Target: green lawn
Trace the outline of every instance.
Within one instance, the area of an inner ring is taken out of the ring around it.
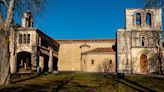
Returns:
[[[117,76],[110,74],[90,73],[61,73],[57,74],[51,74],[36,76],[38,75],[22,75],[21,77],[17,78],[12,77],[12,84],[7,86],[0,86],[0,92],[154,92],[164,92],[164,77],[157,77],[138,75],[131,76],[127,76],[123,79],[118,79]]]

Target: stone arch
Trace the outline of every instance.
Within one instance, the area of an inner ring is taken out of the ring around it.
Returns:
[[[148,73],[148,59],[147,55],[143,54],[140,56],[140,72],[143,73]]]
[[[31,53],[26,51],[22,51],[22,52],[17,53],[17,71],[20,72],[26,73],[27,72],[31,72],[32,65],[31,62]]]

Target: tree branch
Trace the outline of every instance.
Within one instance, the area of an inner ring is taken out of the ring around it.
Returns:
[[[6,31],[9,31],[10,26],[13,19],[14,5],[15,0],[10,0],[10,2],[9,6],[7,10],[7,17],[5,22],[6,22],[4,26],[4,27]]]
[[[8,5],[6,0],[3,0],[4,4],[6,7],[7,8],[10,6]]]

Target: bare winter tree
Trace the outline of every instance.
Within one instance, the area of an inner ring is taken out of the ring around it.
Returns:
[[[158,73],[161,74],[163,73],[162,68],[163,54],[163,49],[162,45],[160,41],[161,38],[159,39],[160,34],[159,36],[160,32],[158,30],[157,33],[154,33],[154,40],[153,38],[155,45],[156,43],[156,47],[158,48],[157,52],[158,56],[157,54],[158,58],[158,65],[157,63],[158,67],[157,65],[158,71]],[[164,6],[164,0],[143,0],[144,2],[145,8],[162,8],[163,10]]]
[[[44,8],[45,4],[46,1],[44,0],[0,0],[0,84],[3,85],[8,84],[10,80],[10,73],[9,56],[10,58],[9,49],[9,36],[11,32],[12,34],[11,30],[13,26],[12,26],[14,22],[14,15],[17,14],[23,14],[21,13],[25,10],[29,10],[34,13],[36,14],[38,13]]]
[[[97,68],[98,72],[106,72],[104,73],[108,72],[111,72],[113,69],[114,65],[113,65],[111,60],[109,59],[104,59],[102,63],[98,64]]]

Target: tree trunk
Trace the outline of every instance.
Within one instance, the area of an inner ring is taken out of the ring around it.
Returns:
[[[1,85],[5,85],[10,83],[10,67],[9,63],[10,65],[9,59],[10,55],[9,57],[9,39],[11,24],[13,18],[14,6],[14,1],[16,0],[10,0],[9,7],[7,9],[7,17],[4,25],[0,31],[0,53],[1,51],[0,56],[0,61],[1,59],[0,65],[0,83]]]
[[[1,85],[8,84],[10,80],[9,67],[9,38],[8,37],[4,35],[2,31],[3,31],[5,30],[1,30],[0,37],[0,48],[1,46],[0,51],[1,52],[0,55],[1,64],[0,62],[1,66],[1,70],[0,73],[1,71],[0,82]]]

